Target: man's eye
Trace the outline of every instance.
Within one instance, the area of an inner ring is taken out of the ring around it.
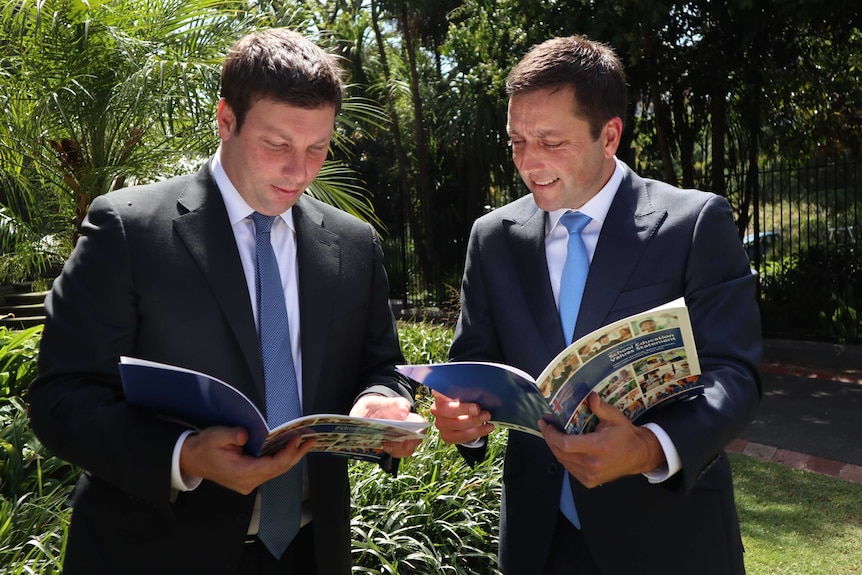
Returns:
[[[544,143],[542,145],[546,148],[552,149],[557,148],[561,146],[561,143],[553,142],[542,142]]]
[[[523,144],[523,140],[517,139],[519,140],[513,139],[509,139],[507,144],[511,147],[519,146],[519,145]]]

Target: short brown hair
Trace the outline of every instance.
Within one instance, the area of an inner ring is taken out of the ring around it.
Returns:
[[[563,87],[570,86],[574,88],[577,110],[590,124],[593,137],[597,138],[606,122],[616,116],[625,121],[627,106],[626,78],[623,65],[611,47],[579,35],[553,38],[533,46],[510,72],[506,81],[506,91],[508,95],[542,88]]]
[[[334,106],[336,113],[340,111],[344,95],[344,88],[340,69],[334,57],[300,34],[285,28],[274,28],[256,32],[243,37],[231,48],[222,67],[220,95],[232,109],[237,120],[237,131],[241,128],[247,112],[255,100],[265,98],[307,109],[315,109],[327,106]]]

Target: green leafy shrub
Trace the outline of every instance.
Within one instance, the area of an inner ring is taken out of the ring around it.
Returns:
[[[17,331],[0,328],[0,565],[9,566],[5,573],[59,573],[62,554],[64,548],[70,510],[65,507],[65,500],[77,476],[77,469],[65,462],[49,455],[31,430],[25,400],[27,388],[36,376],[38,351],[42,328],[38,326],[22,331]]]
[[[420,364],[446,361],[449,347],[453,338],[453,329],[442,324],[436,324],[428,321],[412,322],[401,321],[398,325],[400,341],[405,358],[408,364]]]
[[[432,428],[427,439],[412,457],[402,461],[398,476],[394,478],[385,474],[376,466],[360,463],[351,464],[351,480],[354,511],[351,524],[353,537],[354,573],[382,574],[497,574],[496,557],[502,477],[501,459],[506,437],[505,432],[496,432],[490,437],[488,458],[474,468],[466,464],[455,448],[444,444]],[[407,363],[445,362],[453,334],[452,327],[426,322],[400,322],[399,336]],[[430,400],[424,388],[419,390],[419,411],[426,417],[431,417],[427,410]]]
[[[43,325],[38,325],[22,331],[11,330],[0,325],[0,397],[25,396],[27,388],[37,375],[37,365],[38,351]]]
[[[761,306],[765,333],[816,339],[829,339],[847,343],[862,340],[862,322],[858,311],[862,308],[862,251],[842,246],[827,248],[822,245],[814,245],[802,253],[787,258],[763,270]]]
[[[354,510],[351,524],[353,540],[354,573],[430,575],[445,574],[497,574],[496,557],[502,471],[500,459],[505,433],[495,432],[489,444],[489,457],[473,469],[468,466],[454,447],[444,445],[433,431],[430,437],[413,456],[403,461],[397,479],[387,475],[376,466],[355,462],[351,467],[352,495]]]
[[[444,324],[427,321],[420,321],[414,322],[402,321],[398,324],[400,344],[407,364],[419,364],[445,362],[448,356],[448,351],[453,338],[453,329]],[[417,404],[430,404],[430,394],[423,385],[417,391]]]
[[[18,397],[0,398],[0,565],[10,566],[6,573],[59,573],[70,511],[65,505],[66,498],[77,476],[77,470],[67,463],[48,455],[30,428],[25,403]]]

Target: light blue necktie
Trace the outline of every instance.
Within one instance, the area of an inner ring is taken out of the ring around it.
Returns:
[[[276,217],[255,213],[251,215],[255,225],[256,245],[256,284],[261,352],[263,362],[266,398],[267,422],[271,428],[301,416],[301,410],[296,377],[291,348],[287,310],[278,265],[271,242],[271,227]],[[268,481],[261,486],[261,516],[258,536],[275,558],[280,558],[299,530],[301,521],[302,467],[300,462],[288,472]]]
[[[559,296],[559,310],[564,336],[567,345],[571,343],[573,336],[589,268],[589,259],[586,248],[580,234],[583,229],[592,219],[588,216],[579,212],[567,212],[560,218],[560,222],[568,229],[569,235],[567,247],[567,255],[562,275]],[[560,509],[576,528],[580,529],[581,525],[575,507],[570,484],[569,473],[564,469],[560,503]]]

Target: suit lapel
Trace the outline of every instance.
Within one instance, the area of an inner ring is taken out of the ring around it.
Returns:
[[[653,235],[666,217],[666,211],[654,209],[644,182],[626,167],[625,175],[606,217],[590,268],[575,331],[575,338],[582,336],[616,318],[609,317],[613,305],[629,279],[631,273]]]
[[[303,405],[306,412],[313,411],[323,364],[325,358],[326,338],[331,328],[333,304],[337,299],[340,280],[340,251],[339,236],[323,228],[323,214],[308,197],[302,196],[294,207],[294,224],[296,228],[299,281],[300,330],[301,336]]]
[[[560,320],[553,296],[545,253],[545,213],[532,201],[526,203],[524,209],[509,222],[504,221],[504,225],[509,225],[508,239],[514,262],[519,269],[517,274],[520,280],[523,291],[532,316],[535,320],[550,357],[554,356],[565,347],[565,343]]]
[[[254,382],[260,397],[264,397],[263,371],[260,356],[257,334],[244,273],[235,240],[221,195],[207,164],[199,173],[190,186],[178,196],[181,214],[174,221],[174,228],[206,278],[223,312],[254,378]]]

